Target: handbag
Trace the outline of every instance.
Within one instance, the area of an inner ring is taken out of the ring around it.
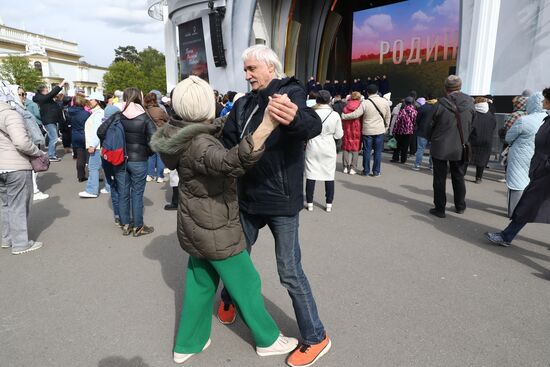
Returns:
[[[32,168],[34,172],[43,172],[48,170],[50,165],[49,157],[45,154],[43,153],[38,156],[30,157],[30,161]]]
[[[32,167],[33,171],[38,172],[43,172],[48,170],[50,165],[49,156],[44,153],[40,150],[40,155],[36,156],[29,156],[29,161]],[[2,130],[0,130],[1,133],[7,138],[11,141],[9,135]]]
[[[391,149],[397,149],[397,141],[394,136],[393,138],[392,136],[392,138],[388,140],[387,145],[388,143],[388,148]]]

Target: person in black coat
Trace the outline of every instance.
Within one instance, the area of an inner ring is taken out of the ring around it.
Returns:
[[[516,236],[527,223],[543,223],[550,224],[550,116],[547,116],[538,131],[535,137],[535,152],[530,164],[529,175],[530,181],[524,192],[513,213],[510,224],[501,232],[487,232],[486,236],[489,241],[500,246],[508,247]],[[542,91],[544,97],[543,108],[550,111],[550,87]]]
[[[322,89],[328,91],[331,95],[332,97],[334,94],[334,89],[333,85],[330,80],[326,80],[325,84],[324,84]]]
[[[86,98],[80,93],[73,98],[72,106],[68,107],[68,115],[71,126],[71,142],[74,156],[76,159],[76,164],[77,178],[80,183],[87,180],[85,172],[85,167],[88,160],[88,155],[85,142],[85,124],[91,113],[84,109],[87,103]]]
[[[465,149],[464,145],[468,143],[475,114],[473,99],[460,91],[462,82],[458,76],[450,75],[445,81],[447,96],[440,99],[434,108],[432,123],[427,136],[431,142],[431,153],[433,161],[433,172],[434,208],[430,209],[429,213],[441,218],[445,218],[446,194],[446,180],[449,169],[451,174],[455,206],[455,211],[461,215],[466,209],[465,197],[466,193],[464,178]],[[460,119],[461,132],[458,127],[457,112]]]
[[[48,134],[48,154],[50,161],[56,162],[60,161],[56,154],[56,146],[58,138],[58,124],[62,122],[63,119],[62,110],[58,103],[54,99],[63,89],[65,81],[62,81],[59,85],[55,87],[49,92],[46,86],[39,87],[36,94],[33,98],[33,101],[39,105],[42,122]]]
[[[310,92],[312,92],[315,86],[316,82],[314,77],[312,76],[311,76],[307,83],[307,94],[309,95]]]
[[[340,87],[340,93],[341,97],[345,99],[350,93],[350,86],[347,81],[348,80],[343,80],[343,81]]]
[[[476,97],[475,101],[476,117],[473,125],[473,129],[470,138],[470,144],[472,151],[470,162],[465,162],[465,173],[467,172],[468,164],[472,164],[476,166],[475,183],[480,184],[482,181],[484,170],[488,163],[492,151],[493,135],[496,125],[496,118],[490,111],[489,104],[486,97]]]

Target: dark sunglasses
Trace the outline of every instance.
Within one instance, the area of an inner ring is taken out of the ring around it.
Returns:
[[[20,93],[17,95],[21,96],[25,96],[28,94],[26,93]]]

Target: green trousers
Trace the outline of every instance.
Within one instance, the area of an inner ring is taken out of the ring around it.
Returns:
[[[250,329],[257,347],[266,347],[272,345],[278,337],[280,332],[276,324],[266,309],[261,292],[261,280],[246,250],[241,253],[223,260],[206,260],[189,257],[186,279],[185,295],[174,349],[175,353],[200,353],[210,336],[211,330],[213,304],[220,278],[231,295],[242,318]]]

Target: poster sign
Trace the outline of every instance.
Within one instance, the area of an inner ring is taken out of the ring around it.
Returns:
[[[179,34],[180,66],[180,74],[182,80],[193,74],[207,81],[208,81],[208,70],[204,37],[202,22],[201,18],[179,25]]]
[[[410,90],[416,90],[419,95],[432,94],[440,97],[443,92],[443,82],[446,76],[455,70],[459,44],[459,32],[460,0],[409,0],[398,3],[354,12],[352,55],[352,78],[361,78],[361,83],[369,83],[369,78],[373,81],[381,78],[385,75],[389,83],[389,89],[392,93],[392,97],[401,98],[407,96]]]

